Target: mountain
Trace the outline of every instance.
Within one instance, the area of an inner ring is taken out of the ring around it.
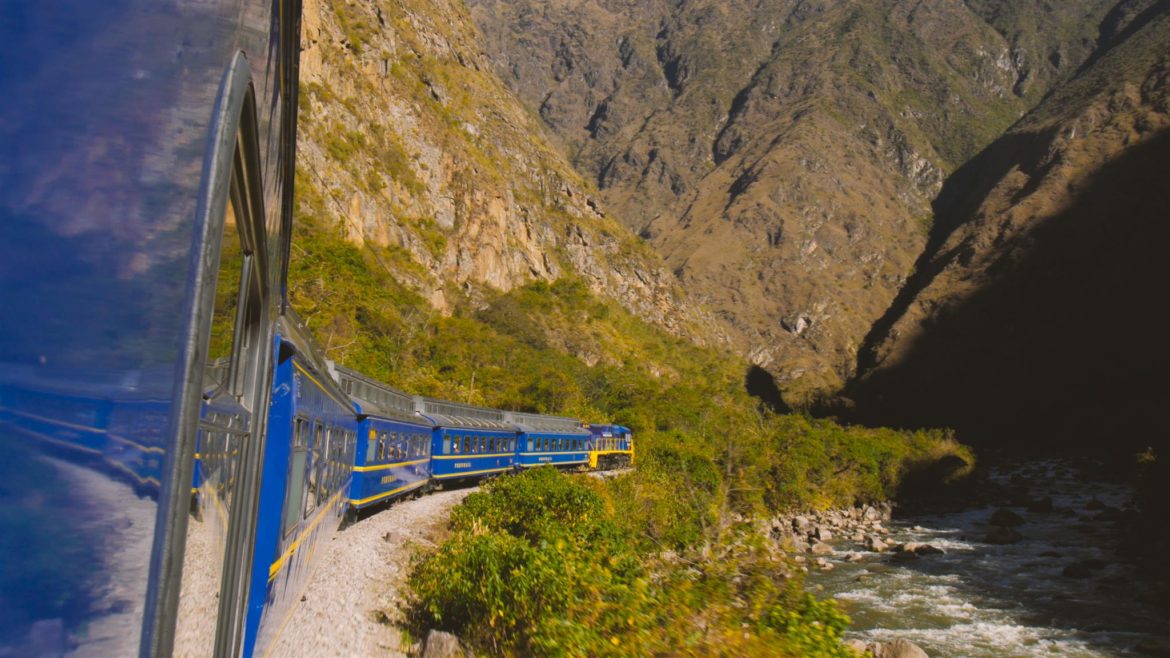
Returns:
[[[927,241],[934,199],[944,179],[1006,129],[1094,51],[1099,24],[1109,19],[1110,1],[1070,3],[978,1],[708,0],[583,1],[469,0],[471,15],[483,32],[493,69],[556,134],[577,169],[597,183],[604,204],[658,250],[685,287],[730,324],[735,348],[775,374],[787,398],[797,400],[837,388],[853,376],[861,342],[894,299]]]
[[[994,444],[1047,443],[1068,450],[1080,447],[1102,452],[1154,450],[1163,463],[1170,448],[1170,429],[1165,412],[1169,391],[1170,350],[1163,335],[1170,232],[1170,2],[1120,2],[1104,22],[1097,49],[1070,81],[1055,88],[1034,110],[949,178],[935,203],[936,220],[928,244],[905,288],[867,337],[859,361],[860,376],[849,387],[862,419],[905,425],[944,425],[958,428],[968,440]]]
[[[481,38],[461,2],[365,2],[304,0],[297,193],[299,228],[304,232],[335,232],[366,251],[372,266],[387,273],[397,285],[426,301],[418,312],[450,315],[458,307],[536,281],[550,282],[566,276],[579,276],[594,293],[617,300],[637,316],[699,344],[716,345],[727,342],[717,325],[680,288],[659,257],[603,211],[594,191],[550,145],[541,122],[525,110],[497,78],[480,46]],[[337,293],[325,276],[307,277],[302,248],[293,246],[294,303],[311,324],[328,321],[324,340],[333,357],[343,356],[349,343],[362,340],[363,318],[322,311]]]

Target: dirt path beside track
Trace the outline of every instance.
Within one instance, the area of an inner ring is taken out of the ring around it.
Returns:
[[[441,491],[412,500],[402,501],[342,530],[323,550],[303,599],[297,606],[281,637],[269,656],[315,657],[406,656],[400,632],[393,622],[398,619],[398,607],[410,568],[410,557],[417,546],[432,546],[444,532],[451,509],[477,488],[466,488],[453,491]]]

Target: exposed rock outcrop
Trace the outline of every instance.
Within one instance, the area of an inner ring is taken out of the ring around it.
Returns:
[[[857,350],[870,327],[892,301],[925,243],[931,201],[946,176],[1006,128],[1050,87],[1083,61],[1112,0],[1094,0],[1072,8],[1037,2],[794,1],[576,2],[469,0],[472,15],[483,30],[494,69],[564,142],[575,166],[597,182],[607,206],[658,249],[681,281],[730,322],[739,350],[775,374],[787,400],[798,401],[811,391],[835,388],[853,373]]]
[[[442,313],[452,310],[452,291],[474,298],[478,291],[505,291],[538,280],[551,281],[566,275],[579,275],[595,293],[617,300],[634,313],[698,344],[718,344],[726,341],[718,322],[702,311],[679,287],[660,259],[617,221],[606,216],[596,195],[548,141],[544,126],[521,106],[493,72],[479,35],[462,2],[348,2],[344,0],[306,0],[304,7],[298,193],[301,214],[336,226],[354,243],[368,245],[397,280],[418,293]]]

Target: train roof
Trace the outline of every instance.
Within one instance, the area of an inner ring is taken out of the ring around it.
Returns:
[[[422,420],[417,414],[414,396],[408,394],[363,374],[330,361],[329,366],[330,372],[337,380],[342,389],[358,406],[360,414],[387,417],[418,422]]]
[[[591,434],[583,428],[581,422],[574,418],[519,412],[505,412],[505,418],[514,424],[522,431],[526,433],[553,433],[587,435]]]
[[[416,410],[423,416],[432,420],[436,426],[517,431],[517,426],[505,418],[506,412],[500,410],[418,396],[415,398]]]

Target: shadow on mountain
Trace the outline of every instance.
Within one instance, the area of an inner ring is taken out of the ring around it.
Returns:
[[[948,264],[961,255],[957,250],[939,253],[952,233],[972,217],[984,199],[1018,163],[1019,170],[1039,181],[1044,169],[1042,162],[1053,136],[1050,131],[1039,133],[1008,134],[998,140],[958,169],[946,181],[932,205],[934,222],[922,253],[917,260],[913,271],[889,307],[867,333],[858,354],[858,373],[864,373],[877,366],[876,349],[888,332],[904,314],[914,300]]]
[[[923,334],[906,350],[904,358],[867,373],[850,391],[858,406],[858,421],[898,426],[950,426],[967,442],[1000,445],[1026,443],[1066,452],[1083,449],[1095,452],[1134,452],[1151,445],[1159,456],[1170,450],[1170,386],[1166,375],[1170,359],[1164,323],[1170,268],[1170,131],[1161,133],[1103,166],[1087,181],[1064,210],[999,245],[995,262],[983,273],[989,283],[966,298],[941,309],[923,324]],[[912,284],[866,341],[871,365],[873,344],[954,254],[928,255]],[[969,217],[971,207],[999,176],[980,178],[979,170],[966,168],[951,181],[975,185],[966,201],[947,208],[946,217]],[[939,226],[932,240],[936,250],[955,226]],[[985,153],[980,159],[1010,163],[1012,158]],[[998,148],[1009,150],[1025,146],[1008,144]],[[1028,172],[1038,179],[1043,172]]]
[[[773,376],[765,369],[753,364],[749,368],[745,377],[745,387],[747,392],[771,410],[777,413],[788,413],[792,410],[784,401]]]

